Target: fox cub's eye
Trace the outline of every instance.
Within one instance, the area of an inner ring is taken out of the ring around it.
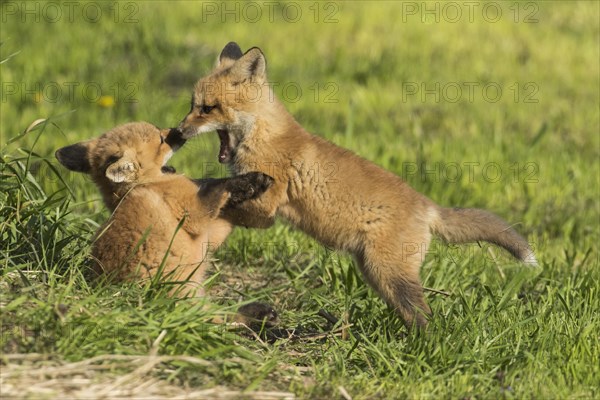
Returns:
[[[211,112],[215,107],[216,106],[203,105],[201,108],[202,113],[207,114]]]

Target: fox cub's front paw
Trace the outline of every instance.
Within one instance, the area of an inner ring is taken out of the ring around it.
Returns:
[[[230,178],[227,183],[227,188],[230,192],[231,196],[228,204],[235,205],[247,200],[253,199],[261,195],[273,184],[274,180],[273,178],[265,174],[258,172],[251,172],[249,173]]]
[[[259,196],[263,194],[266,190],[272,186],[274,179],[270,176],[260,172],[251,172],[240,176],[241,179],[245,180],[248,184],[250,189],[248,194],[250,197],[248,198],[254,198]],[[253,191],[253,194],[249,193]]]

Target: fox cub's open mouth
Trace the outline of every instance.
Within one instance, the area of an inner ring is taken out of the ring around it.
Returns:
[[[232,149],[230,136],[228,130],[221,129],[217,129],[217,133],[219,137],[220,141],[220,147],[219,152],[218,159],[220,163],[227,163],[231,161],[232,157],[233,149]]]

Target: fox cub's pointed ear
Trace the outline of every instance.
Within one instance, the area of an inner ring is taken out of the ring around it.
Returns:
[[[248,79],[261,83],[266,81],[266,60],[264,55],[258,47],[254,47],[247,51],[240,59],[236,61],[232,68],[232,73],[241,80]]]
[[[115,183],[128,183],[135,182],[138,178],[139,166],[127,152],[123,156],[113,163],[108,166],[105,173],[106,177],[110,180]]]
[[[58,149],[55,153],[55,156],[60,163],[67,168],[72,171],[86,173],[90,173],[91,169],[91,166],[89,162],[89,157],[90,151],[96,141],[85,141]]]
[[[224,48],[221,53],[219,57],[218,63],[218,67],[227,67],[233,65],[234,62],[242,57],[243,54],[241,49],[237,43],[233,42],[229,42]]]

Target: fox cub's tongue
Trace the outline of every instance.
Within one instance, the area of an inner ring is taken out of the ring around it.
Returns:
[[[219,152],[218,159],[220,163],[228,163],[231,159],[231,150],[230,143],[229,134],[227,130],[216,130],[219,136],[220,142],[220,147]]]

